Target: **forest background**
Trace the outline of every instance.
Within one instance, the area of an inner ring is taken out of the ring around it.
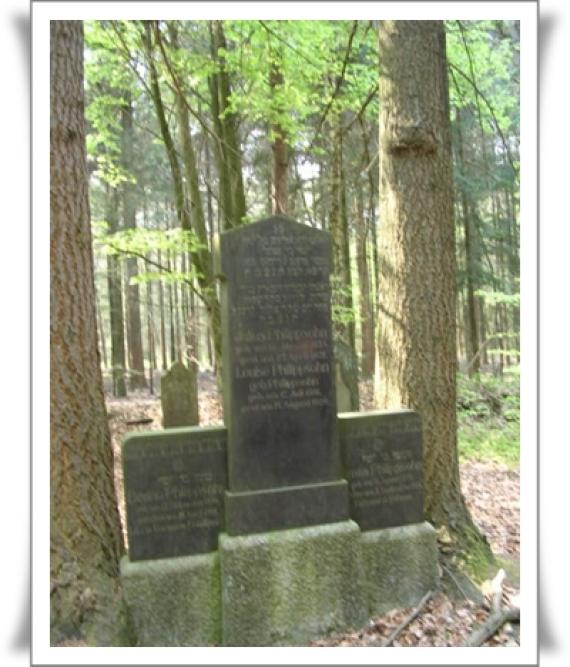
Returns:
[[[557,174],[552,174],[552,179],[549,183],[548,187],[551,188],[553,183],[555,183],[557,178],[559,178],[559,174],[555,173]],[[559,67],[560,65],[560,61],[554,60],[550,60],[551,65],[554,66]],[[556,328],[553,328],[549,330],[551,331],[549,332],[554,333],[560,329]],[[22,83],[22,81],[18,81],[16,88],[17,87],[21,87]],[[565,233],[564,230],[561,230],[561,236],[558,238],[562,238],[563,234]],[[18,266],[18,272],[15,268],[14,270],[14,274],[18,273],[20,269]],[[550,202],[554,201],[554,197],[550,198],[549,199],[549,203]],[[554,145],[553,141],[552,140],[550,145]],[[11,144],[12,142],[11,141],[12,137],[9,137]],[[553,150],[553,155],[555,156],[556,154]],[[13,127],[17,128],[17,124]],[[21,201],[24,198],[20,198]],[[551,404],[555,406],[555,403]],[[10,194],[12,193],[8,193],[6,194]],[[559,312],[558,310],[558,314],[560,314]],[[25,421],[25,418],[24,420],[21,421]]]
[[[273,213],[287,214],[301,222],[330,231],[333,242],[333,312],[336,354],[349,395],[341,410],[359,409],[359,381],[375,377],[375,404],[381,406],[382,358],[376,359],[377,325],[391,280],[380,283],[384,260],[394,249],[382,246],[378,174],[378,76],[377,21],[255,21],[106,21],[85,23],[87,142],[95,248],[98,331],[107,390],[119,398],[139,389],[155,393],[156,375],[178,360],[202,370],[220,368],[221,338],[216,261],[216,238],[220,232]],[[458,406],[461,419],[461,452],[479,456],[494,455],[511,463],[518,461],[518,383],[520,355],[519,234],[519,25],[517,21],[447,21],[446,30],[455,183],[457,331],[460,376]]]

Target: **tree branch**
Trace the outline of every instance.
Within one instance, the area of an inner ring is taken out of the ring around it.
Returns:
[[[344,79],[352,47],[352,43],[358,27],[358,21],[353,21],[353,23],[343,61],[340,76],[336,78],[335,88],[331,97],[321,116],[316,128],[314,137],[307,151],[311,150],[321,130],[323,124],[331,108],[336,97],[339,93]]]
[[[497,612],[493,612],[482,625],[475,629],[463,645],[466,647],[474,647],[481,646],[487,640],[499,631],[506,622],[520,622],[520,608],[514,607],[509,607]]]

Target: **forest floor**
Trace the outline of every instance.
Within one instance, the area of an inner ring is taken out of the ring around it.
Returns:
[[[461,458],[460,471],[463,492],[473,519],[489,542],[494,553],[508,574],[502,587],[506,604],[518,597],[519,589],[518,569],[520,529],[519,512],[519,467],[492,460],[479,460]],[[463,645],[473,629],[486,620],[489,614],[487,603],[479,604],[465,598],[452,599],[442,592],[436,592],[427,602],[416,619],[409,623],[393,643],[394,646],[426,646],[439,647]],[[115,477],[123,526],[125,517],[120,443],[127,432],[161,429],[161,411],[159,398],[140,393],[124,399],[106,398],[115,457]],[[354,632],[334,634],[327,638],[312,642],[310,646],[378,646],[410,615],[411,609],[398,609],[381,616],[370,619],[367,626]],[[201,373],[199,383],[200,425],[222,424],[222,411],[214,376],[209,373]],[[482,646],[519,646],[518,625],[507,624]],[[371,409],[371,386],[363,383],[361,387],[361,410]],[[140,425],[130,425],[126,423],[144,419],[153,421]]]

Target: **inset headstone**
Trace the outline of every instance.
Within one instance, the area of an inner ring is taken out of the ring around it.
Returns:
[[[341,467],[336,427],[336,403],[332,349],[330,272],[331,268],[331,241],[328,233],[277,216],[221,234],[221,265],[224,276],[222,302],[224,359],[224,411],[228,434],[228,532],[232,534],[347,519],[346,483],[340,480]]]
[[[227,482],[226,461],[227,431],[222,427],[204,427],[131,434],[124,439],[122,451],[129,551],[130,561],[180,556],[217,550],[218,533],[223,529],[223,497]]]
[[[349,483],[350,503],[350,515],[364,531],[423,522],[423,473],[421,419],[415,411],[407,410],[359,413],[338,414],[339,430],[346,477]]]
[[[178,361],[173,363],[171,367],[161,378],[161,402],[164,428],[171,428],[197,425],[199,421],[197,388],[196,381],[196,368],[193,364],[190,368]]]

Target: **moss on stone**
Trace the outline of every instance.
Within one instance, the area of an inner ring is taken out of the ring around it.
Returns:
[[[221,638],[221,593],[219,555],[215,552],[204,554],[165,559],[131,562],[126,555],[121,561],[121,580],[139,646],[203,646],[220,644]]]
[[[366,606],[363,602],[360,549],[360,529],[353,521],[337,523],[244,536],[231,537],[225,534],[220,536],[220,551],[222,580],[223,630],[224,646],[286,646],[302,644],[313,638],[326,635],[335,630],[361,626],[367,619]]]
[[[428,590],[434,590],[438,585],[438,555],[435,530],[428,522],[365,532],[362,537],[365,591],[370,616],[382,614],[392,609],[410,606],[418,602]]]

